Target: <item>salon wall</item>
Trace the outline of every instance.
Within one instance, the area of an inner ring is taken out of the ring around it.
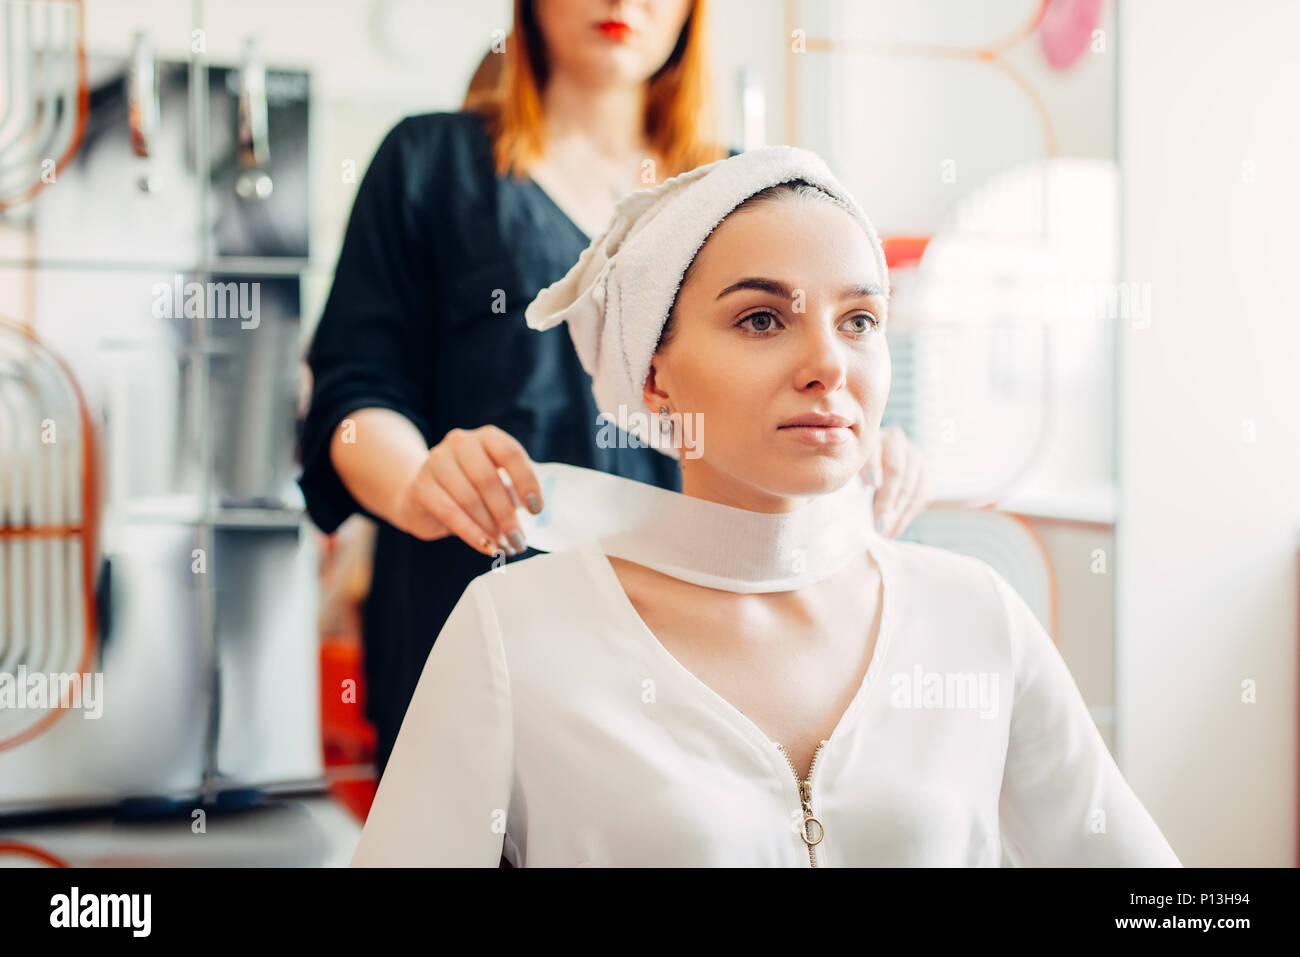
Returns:
[[[1287,0],[1251,0],[1230,5],[1146,0],[1121,4],[1121,139],[1127,279],[1152,284],[1150,327],[1128,327],[1121,336],[1119,466],[1121,489],[1118,554],[1119,751],[1121,764],[1186,865],[1296,865],[1296,728],[1297,548],[1300,542],[1300,378],[1296,374],[1300,327],[1291,280],[1300,251],[1295,225],[1300,206],[1300,140],[1295,116],[1300,94],[1300,6]]]

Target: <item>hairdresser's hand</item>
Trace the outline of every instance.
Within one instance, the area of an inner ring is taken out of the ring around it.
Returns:
[[[495,426],[487,425],[473,430],[453,429],[429,451],[415,475],[403,486],[393,513],[395,526],[418,538],[428,540],[454,535],[484,554],[491,555],[499,548],[512,556],[527,548],[515,510],[524,502],[535,515],[543,509],[540,486],[531,461],[519,441]],[[508,473],[514,489],[507,486],[497,472],[498,466]]]
[[[880,429],[880,444],[862,470],[863,479],[876,488],[873,506],[877,530],[891,539],[901,533],[928,504],[929,495],[921,452],[897,426]]]

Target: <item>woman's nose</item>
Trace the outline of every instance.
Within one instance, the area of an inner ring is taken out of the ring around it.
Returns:
[[[804,323],[801,332],[801,345],[800,364],[797,374],[797,386],[802,389],[820,381],[828,392],[843,387],[847,376],[847,359],[844,346],[837,335],[833,325],[833,318],[828,316],[823,320]]]

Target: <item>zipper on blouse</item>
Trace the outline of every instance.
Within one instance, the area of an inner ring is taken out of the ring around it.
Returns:
[[[815,751],[809,770],[808,777],[803,780],[799,779],[797,770],[787,750],[778,742],[777,747],[785,757],[796,780],[803,816],[800,834],[807,847],[811,867],[818,867],[815,848],[824,839],[824,827],[818,818],[814,815],[811,802],[811,781],[818,760],[827,741],[822,739]]]

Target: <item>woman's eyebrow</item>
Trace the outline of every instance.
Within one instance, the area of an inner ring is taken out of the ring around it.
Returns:
[[[780,281],[759,277],[747,277],[734,282],[723,289],[716,298],[720,299],[731,293],[742,290],[757,290],[789,298],[793,297],[792,289]],[[841,299],[864,298],[884,295],[883,289],[877,283],[863,283],[846,286],[841,293]]]
[[[770,293],[788,298],[793,298],[793,291],[783,283],[776,280],[757,277],[745,277],[731,284],[723,289],[716,298],[720,299],[729,294],[737,291],[751,289]]]
[[[853,285],[846,287],[841,294],[841,299],[856,298],[866,298],[875,296],[884,297],[884,291],[878,284],[872,283],[865,283],[858,285]]]

